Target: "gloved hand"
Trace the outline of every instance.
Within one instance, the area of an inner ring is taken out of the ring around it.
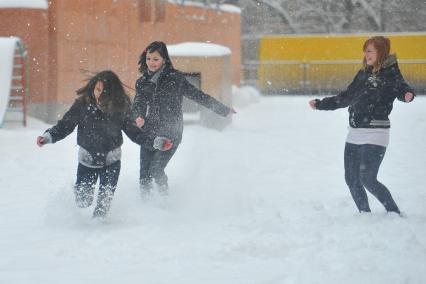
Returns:
[[[38,136],[36,142],[39,147],[41,147],[45,145],[45,144],[52,143],[52,138],[50,134],[51,133],[45,132],[42,136]]]
[[[153,145],[154,148],[159,150],[162,151],[167,151],[171,149],[173,145],[173,144],[172,140],[166,137],[157,136],[154,140]]]

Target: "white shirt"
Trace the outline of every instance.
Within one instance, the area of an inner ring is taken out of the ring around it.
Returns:
[[[347,143],[356,144],[356,145],[369,144],[377,145],[387,147],[389,143],[389,138],[390,128],[356,128],[348,127],[348,134],[346,140]]]

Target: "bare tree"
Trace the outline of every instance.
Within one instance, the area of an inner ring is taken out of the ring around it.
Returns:
[[[290,29],[293,33],[297,33],[298,30],[296,25],[289,14],[286,10],[282,8],[279,1],[269,0],[253,0],[258,6],[260,5],[264,5],[271,8],[281,19],[284,23],[288,25]]]
[[[259,19],[255,23],[252,18],[250,24],[255,25],[248,28],[255,31],[257,25],[259,29],[266,28],[262,33],[279,33],[279,31],[284,31],[292,33],[331,33],[354,32],[370,32],[374,31],[381,32],[412,31],[426,30],[426,21],[422,20],[426,18],[426,1],[422,0],[343,0],[339,1],[333,0],[242,0],[233,2],[241,6],[243,10],[243,17],[245,17],[244,13],[256,13]],[[268,25],[263,22],[273,22]],[[274,22],[273,23],[274,19],[280,19]]]

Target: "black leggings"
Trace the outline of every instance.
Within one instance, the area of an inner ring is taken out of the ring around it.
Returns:
[[[79,163],[77,171],[77,179],[75,187],[75,192],[76,202],[79,207],[88,207],[92,204],[94,197],[94,190],[99,176],[99,189],[98,193],[97,204],[93,213],[93,217],[101,217],[105,216],[109,209],[117,184],[120,172],[121,165],[121,161],[118,161],[110,165],[100,168],[93,168],[87,167]]]
[[[369,144],[359,145],[348,143],[346,143],[344,156],[345,174],[345,179],[357,207],[360,212],[371,212],[365,188],[380,201],[388,212],[395,212],[399,214],[400,212],[388,189],[381,183],[377,180],[377,176],[380,165],[384,157],[386,151],[386,147]]]

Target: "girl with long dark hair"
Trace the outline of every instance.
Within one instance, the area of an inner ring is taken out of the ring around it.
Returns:
[[[212,110],[223,117],[235,113],[234,109],[223,104],[207,94],[196,88],[187,81],[183,74],[173,67],[165,42],[156,41],[149,44],[140,56],[139,69],[142,75],[136,82],[136,94],[132,110],[132,114],[136,124],[143,129],[151,137],[157,137],[153,148],[141,147],[140,158],[140,187],[143,195],[149,194],[153,187],[153,179],[157,185],[160,193],[167,194],[168,190],[168,179],[165,173],[165,168],[177,149],[182,139],[183,125],[182,100],[184,96]]]
[[[134,143],[142,144],[147,140],[140,129],[134,125],[130,117],[131,103],[118,76],[114,72],[107,70],[98,73],[91,78],[88,83],[77,91],[78,97],[70,108],[56,125],[46,130],[44,134],[37,138],[37,146],[42,146],[49,143],[55,143],[65,138],[77,127],[77,144],[80,146],[78,156],[77,180],[75,186],[75,196],[77,205],[82,208],[88,207],[92,204],[94,197],[94,192],[97,181],[99,178],[99,188],[96,206],[93,213],[93,217],[104,217],[109,210],[119,177],[121,165],[121,146],[123,142],[122,129]]]

